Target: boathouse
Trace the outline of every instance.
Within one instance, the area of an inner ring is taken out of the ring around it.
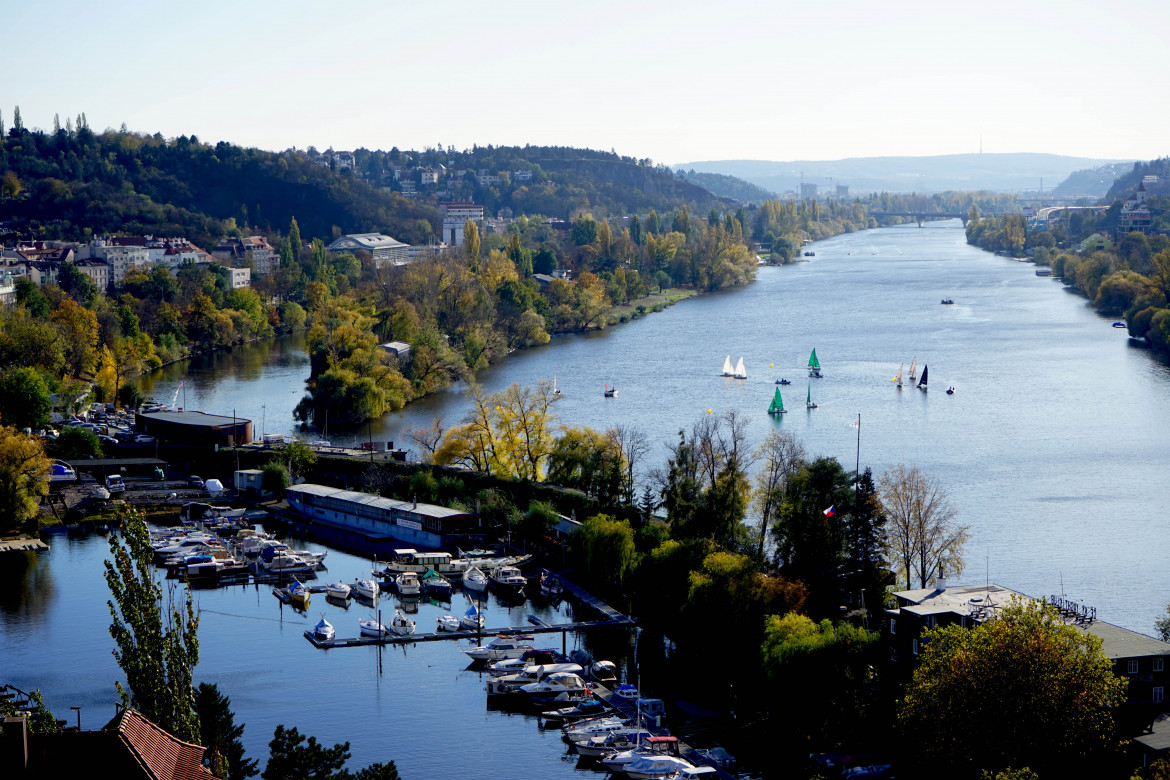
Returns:
[[[252,421],[239,417],[215,415],[197,411],[182,410],[175,411],[136,413],[136,429],[141,432],[173,444],[220,447],[227,447],[249,443],[252,439]]]
[[[289,487],[285,492],[289,507],[299,516],[311,522],[315,530],[329,529],[359,538],[338,539],[343,542],[359,541],[376,551],[387,552],[404,542],[415,547],[433,549],[452,548],[479,534],[479,517],[473,513],[431,504],[395,500],[366,493],[307,483]]]

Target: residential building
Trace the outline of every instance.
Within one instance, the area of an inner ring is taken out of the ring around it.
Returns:
[[[1127,200],[1120,211],[1119,220],[1119,231],[1123,233],[1134,231],[1144,232],[1152,227],[1152,218],[1147,203],[1147,190],[1143,181],[1132,196]]]
[[[26,270],[27,275],[30,280],[39,287],[58,284],[61,262],[45,260],[47,261],[28,261],[23,264]]]
[[[344,168],[348,168],[352,169],[356,167],[356,162],[354,154],[349,151],[332,151],[330,154],[330,159],[334,167],[338,169]]]
[[[433,244],[431,245],[411,245],[407,247],[407,254],[408,262],[414,262],[435,257],[445,248],[445,244]]]
[[[402,265],[409,262],[408,250],[409,246],[387,235],[378,233],[346,234],[325,247],[329,251],[335,253],[350,253],[365,252],[371,255],[376,268],[387,264],[396,265]]]
[[[0,305],[8,307],[16,304],[15,283],[16,277],[8,270],[4,270],[0,275]]]
[[[894,681],[908,681],[924,647],[922,634],[928,629],[956,624],[968,629],[997,617],[1013,598],[1031,600],[1029,596],[995,584],[960,586],[948,586],[944,578],[940,578],[936,587],[895,592],[896,606],[886,610],[882,632],[889,651],[889,659]],[[1128,721],[1148,723],[1170,707],[1164,702],[1170,683],[1170,643],[1097,619],[1095,609],[1061,597],[1052,596],[1047,600],[1056,607],[1066,622],[1081,631],[1101,638],[1104,653],[1112,663],[1115,674],[1130,681],[1127,687]]]
[[[482,187],[498,185],[501,183],[501,177],[497,175],[488,173],[484,170],[481,170],[477,175],[477,183]]]
[[[279,265],[279,253],[261,236],[250,236],[224,239],[215,247],[212,254],[221,260],[230,261],[239,261],[250,259],[257,277],[271,274]]]
[[[441,241],[451,246],[460,246],[463,242],[463,230],[465,223],[469,220],[481,225],[484,221],[484,207],[471,202],[440,202],[439,206],[442,225]]]
[[[229,274],[231,289],[237,289],[250,287],[251,269],[246,267],[240,268],[226,268]]]
[[[524,182],[531,181],[533,175],[531,170],[518,170],[512,172],[512,180],[515,182]]]
[[[109,264],[105,260],[90,258],[88,259],[80,259],[75,262],[77,269],[82,273],[89,277],[99,292],[106,293],[111,280]]]
[[[30,732],[25,717],[4,718],[0,726],[0,776],[15,778],[52,778],[75,777],[97,773],[125,780],[213,780],[214,775],[203,763],[205,749],[198,745],[181,741],[133,709],[123,709],[101,729],[95,731],[65,730],[53,733]]]
[[[427,167],[420,170],[420,184],[437,184],[439,179],[439,175],[438,171],[429,167]]]
[[[810,183],[800,183],[800,200],[816,200],[818,196],[818,185]]]

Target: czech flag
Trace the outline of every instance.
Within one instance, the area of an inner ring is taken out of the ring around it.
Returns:
[[[833,517],[835,514],[835,505],[834,505],[823,511],[823,514],[827,517]]]

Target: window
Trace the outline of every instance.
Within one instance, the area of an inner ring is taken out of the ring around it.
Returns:
[[[1155,686],[1152,690],[1152,703],[1163,703],[1163,686]]]
[[[898,661],[898,654],[896,648],[891,648],[891,661],[896,662]]]
[[[913,654],[917,656],[919,653],[919,643],[917,639],[913,639],[912,642],[912,650]]]
[[[896,620],[892,617],[889,622],[889,630],[890,634],[896,634]]]
[[[1138,660],[1128,660],[1128,674],[1137,674],[1139,670],[1139,664]]]
[[[931,615],[926,618],[926,628],[935,628],[937,624],[936,616]]]
[[[1153,661],[1153,667],[1152,671],[1157,672],[1162,672],[1164,669],[1164,659],[1160,658],[1154,658]]]

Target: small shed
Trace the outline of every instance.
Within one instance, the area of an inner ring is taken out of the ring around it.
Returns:
[[[400,341],[391,341],[379,345],[380,349],[394,356],[400,363],[404,365],[408,363],[410,359],[410,344]]]

